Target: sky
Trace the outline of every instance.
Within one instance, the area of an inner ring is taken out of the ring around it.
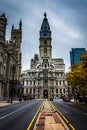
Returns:
[[[4,12],[8,20],[6,35],[6,40],[9,40],[10,38],[11,32],[11,28],[14,23],[14,28],[18,28],[20,19],[22,19],[22,42],[21,46],[22,58],[22,70],[25,70],[30,68],[30,61],[34,56],[34,54],[39,54],[39,33],[44,16],[44,12],[46,12],[51,31],[52,31],[52,54],[53,58],[60,58],[64,59],[65,67],[66,72],[68,72],[70,67],[70,54],[71,48],[86,48],[87,46],[87,0],[0,0],[0,14],[2,14]]]

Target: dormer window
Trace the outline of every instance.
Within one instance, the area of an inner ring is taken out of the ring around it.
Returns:
[[[44,27],[44,29],[47,29],[47,27]]]

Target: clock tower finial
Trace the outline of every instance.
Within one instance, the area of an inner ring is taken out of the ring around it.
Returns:
[[[45,19],[47,15],[45,11],[44,15]]]

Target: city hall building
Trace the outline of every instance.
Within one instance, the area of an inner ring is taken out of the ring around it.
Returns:
[[[24,95],[27,95],[31,97],[32,98],[56,98],[66,94],[67,92],[67,82],[65,78],[65,67],[64,60],[60,58],[52,58],[52,41],[50,25],[49,24],[46,13],[44,13],[44,18],[41,27],[40,31],[39,44],[39,54],[35,54],[33,59],[31,59],[31,62],[30,69],[25,71],[22,71],[21,76],[21,82],[23,86],[24,91]]]

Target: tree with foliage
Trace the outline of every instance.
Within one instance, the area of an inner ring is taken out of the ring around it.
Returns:
[[[72,86],[74,88],[76,88],[74,89],[80,93],[80,95],[84,95],[82,96],[87,95],[87,51],[82,55],[81,56],[81,62],[77,64],[74,64],[71,68],[71,72],[69,72],[67,76],[67,80],[70,86]]]

